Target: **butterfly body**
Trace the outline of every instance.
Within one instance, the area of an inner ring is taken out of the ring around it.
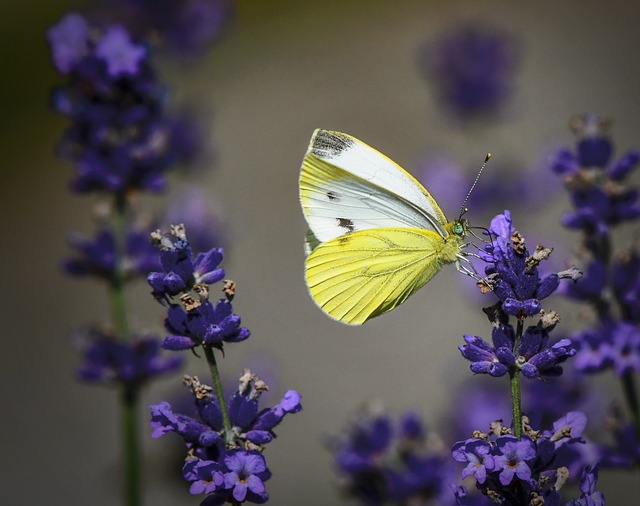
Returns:
[[[461,250],[468,227],[465,219],[448,222],[432,196],[409,174],[375,149],[348,135],[324,130],[316,130],[302,165],[300,180],[300,197],[303,210],[311,231],[307,238],[306,282],[313,299],[326,314],[345,323],[357,325],[395,308],[426,283],[446,264],[464,259]]]

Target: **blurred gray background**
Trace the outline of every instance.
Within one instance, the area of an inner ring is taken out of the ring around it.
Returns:
[[[238,287],[234,308],[253,335],[247,343],[228,347],[221,369],[232,383],[246,364],[271,379],[273,403],[290,387],[303,393],[304,411],[285,420],[265,454],[274,477],[267,483],[273,505],[326,505],[346,502],[336,494],[330,456],[322,442],[341,429],[364,400],[379,399],[395,416],[407,408],[417,408],[433,426],[451,406],[454,388],[471,375],[457,348],[464,333],[489,334],[480,303],[468,297],[455,269],[449,267],[399,309],[356,329],[326,319],[309,298],[303,280],[303,243],[306,227],[299,207],[297,185],[299,166],[314,127],[345,131],[373,145],[412,172],[427,153],[443,153],[464,167],[477,167],[486,152],[532,167],[552,147],[573,142],[566,124],[572,115],[593,110],[615,118],[614,138],[620,150],[639,146],[640,8],[636,2],[371,1],[363,0],[312,2],[289,1],[241,2],[229,33],[198,66],[186,69],[168,65],[163,74],[177,100],[190,100],[211,111],[210,137],[217,155],[213,168],[191,178],[209,191],[224,220],[227,248],[224,267]],[[66,237],[72,229],[90,234],[92,198],[73,196],[67,190],[72,168],[52,154],[65,122],[48,110],[48,90],[61,80],[51,68],[43,31],[69,9],[88,3],[30,1],[1,3],[0,30],[4,76],[0,83],[3,233],[1,272],[3,340],[6,346],[1,359],[3,468],[0,478],[0,504],[113,505],[120,501],[119,416],[116,392],[77,383],[73,377],[78,358],[70,339],[71,331],[92,321],[108,319],[107,301],[102,285],[67,278],[60,272],[60,261],[68,252]],[[417,66],[418,48],[463,18],[508,29],[521,39],[523,56],[511,105],[499,122],[463,130],[446,118]],[[146,505],[199,504],[177,476],[181,464],[178,440],[170,435],[153,442],[149,437],[143,412]],[[568,204],[562,195],[541,212],[515,215],[516,225],[526,234],[530,230],[567,252],[578,237],[564,233],[557,221]],[[160,331],[163,312],[141,284],[129,295],[137,328]],[[602,479],[602,490],[619,498],[640,497],[639,479],[623,473]],[[142,406],[179,397],[179,374],[146,389]],[[204,363],[192,358],[184,372],[207,377]],[[461,202],[439,201],[449,218],[457,213]],[[143,204],[160,210],[168,197],[148,197]],[[564,312],[562,324],[569,329],[578,318]],[[504,206],[496,201],[494,214]]]

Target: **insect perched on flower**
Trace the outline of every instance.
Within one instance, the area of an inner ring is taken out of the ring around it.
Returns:
[[[436,202],[425,188],[407,172],[381,153],[355,138],[342,133],[319,129],[314,132],[301,167],[300,186],[300,200],[310,231],[307,237],[306,281],[311,295],[320,308],[331,317],[351,325],[358,325],[395,308],[426,283],[446,264],[453,262],[462,273],[477,277],[464,251],[464,238],[469,229],[467,220],[463,219],[464,207],[459,218],[449,223]],[[468,262],[469,268],[460,262]]]

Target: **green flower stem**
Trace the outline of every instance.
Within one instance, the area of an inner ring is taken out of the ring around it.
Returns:
[[[626,403],[629,410],[632,422],[634,425],[636,434],[640,439],[640,406],[638,401],[637,388],[636,386],[634,372],[628,371],[622,376],[622,382]]]
[[[127,226],[126,227],[127,211],[127,206],[125,197],[119,194],[116,198],[115,205],[115,211],[113,217],[113,227],[115,246],[115,267],[113,276],[111,282],[111,288],[110,292],[113,318],[118,336],[124,340],[128,340],[130,337],[127,312],[127,307],[124,287],[125,283],[124,274],[124,260],[126,256]]]
[[[139,506],[141,502],[140,477],[140,461],[138,435],[138,401],[137,388],[134,386],[125,386],[123,392],[122,406],[123,420],[123,434],[125,461],[125,504],[128,506]]]
[[[122,428],[124,463],[125,505],[130,506],[139,506],[141,502],[140,471],[140,460],[138,438],[138,387],[134,385],[124,385],[122,392]],[[113,320],[118,338],[123,341],[129,341],[131,337],[128,320],[128,312],[125,294],[124,263],[126,256],[127,226],[127,206],[126,197],[121,193],[116,196],[113,217],[113,230],[115,245],[115,267],[113,276],[111,280],[110,293]]]
[[[513,412],[514,435],[519,439],[521,438],[522,424],[521,395],[520,376],[520,370],[516,365],[510,373],[511,393]],[[517,354],[520,347],[524,327],[523,320],[518,319],[514,348],[514,355],[518,356]]]
[[[228,413],[222,385],[213,349],[208,346],[203,346],[203,347],[215,388],[216,394],[220,407],[223,419],[223,426],[225,434],[225,438],[226,442],[230,442],[233,437],[232,427]]]

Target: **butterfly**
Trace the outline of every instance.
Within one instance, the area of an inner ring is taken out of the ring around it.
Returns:
[[[307,287],[315,303],[330,317],[350,325],[359,325],[398,306],[425,284],[448,263],[455,263],[459,271],[477,278],[464,250],[464,239],[469,229],[468,221],[462,217],[464,206],[459,219],[449,222],[435,200],[415,178],[380,152],[350,135],[318,128],[313,134],[302,164],[299,183],[301,206],[310,230],[307,235],[305,273]],[[468,262],[470,268],[460,262]]]

